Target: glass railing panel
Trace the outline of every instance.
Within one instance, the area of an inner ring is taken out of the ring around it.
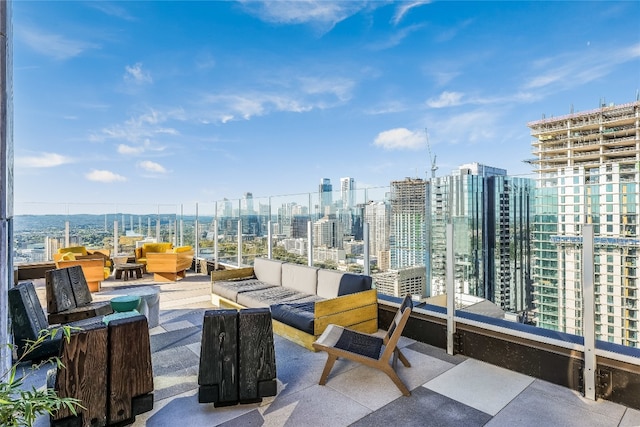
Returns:
[[[270,199],[272,231],[272,258],[302,264],[308,264],[308,223],[316,219],[318,215],[318,193],[302,193],[298,194],[273,196]]]
[[[426,250],[422,276],[422,297],[437,296],[445,292],[445,227],[448,220],[454,223],[455,286],[457,291],[486,299],[516,319],[541,327],[573,334],[582,334],[583,298],[581,271],[581,223],[591,221],[595,226],[595,284],[598,322],[597,339],[633,346],[638,342],[625,338],[637,333],[637,253],[640,248],[637,238],[623,237],[622,214],[625,209],[638,210],[637,187],[619,179],[615,167],[608,171],[606,164],[594,172],[559,175],[538,190],[522,177],[505,177],[484,186],[476,176],[463,184],[450,177],[439,177],[431,184],[429,199],[424,201],[424,215],[414,222],[418,236],[425,236],[421,246],[410,246],[415,243],[403,238],[396,219],[404,213],[396,211],[389,187],[345,190],[335,184],[330,191],[263,197],[243,197],[198,204],[197,216],[195,205],[143,205],[24,204],[15,206],[14,236],[16,264],[43,260],[54,240],[60,248],[69,234],[69,243],[80,242],[93,248],[114,249],[114,225],[118,226],[118,251],[130,253],[141,238],[193,245],[198,242],[199,256],[213,259],[216,235],[219,261],[233,265],[251,265],[255,256],[268,256],[268,224],[271,223],[273,258],[306,264],[308,259],[309,222],[313,241],[312,262],[315,266],[362,272],[364,265],[364,223],[369,225],[369,253],[372,276],[391,272],[411,250]],[[491,204],[484,205],[487,188],[492,188]],[[415,259],[400,268],[421,267]],[[51,214],[37,222],[32,216]],[[242,257],[238,263],[239,233]],[[128,233],[136,237],[127,244]]]

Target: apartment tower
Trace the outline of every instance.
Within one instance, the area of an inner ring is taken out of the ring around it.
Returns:
[[[430,218],[431,254],[431,274],[429,282],[432,296],[446,293],[446,224],[453,223],[455,267],[454,272],[456,292],[485,298],[506,311],[522,313],[531,308],[531,236],[532,196],[535,182],[531,179],[507,176],[506,170],[471,162],[461,166],[450,175],[432,179],[431,186]]]
[[[640,203],[639,191],[640,171],[640,101],[620,105],[602,105],[597,109],[551,118],[546,118],[528,123],[533,139],[532,144],[537,182],[534,227],[534,257],[533,280],[536,323],[542,327],[577,334],[582,334],[581,228],[583,224],[593,224],[595,253],[594,262],[595,284],[596,335],[598,339],[638,348],[638,252],[640,245],[638,234]]]

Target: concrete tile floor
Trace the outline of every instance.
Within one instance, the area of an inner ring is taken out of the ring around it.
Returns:
[[[260,403],[217,408],[210,404],[198,404],[197,381],[202,320],[206,310],[216,308],[211,304],[209,295],[210,283],[207,275],[189,274],[187,278],[175,283],[153,284],[160,288],[160,326],[150,330],[154,376],[154,409],[138,416],[132,426],[332,426],[388,426],[392,425],[421,426],[635,426],[640,425],[640,411],[605,401],[593,402],[568,389],[465,357],[447,355],[444,350],[405,338],[399,343],[412,365],[409,369],[398,363],[398,374],[412,391],[411,397],[404,397],[387,376],[380,372],[349,361],[338,360],[325,387],[317,384],[326,359],[325,353],[314,353],[276,335],[274,340],[279,394]],[[148,285],[152,283],[152,275],[145,275],[142,279],[125,282],[111,278],[103,282],[102,292],[93,295],[96,300],[108,299],[110,291],[120,292],[122,287]],[[38,373],[29,381],[38,387],[44,376]],[[38,418],[36,426],[48,426],[48,416]],[[42,283],[36,288],[44,302],[44,287]]]

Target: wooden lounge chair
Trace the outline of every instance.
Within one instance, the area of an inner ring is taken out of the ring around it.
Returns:
[[[333,324],[329,325],[321,336],[312,345],[317,351],[325,351],[329,354],[319,382],[320,386],[326,384],[327,378],[335,362],[339,357],[355,361],[380,370],[387,374],[405,396],[409,396],[410,392],[400,379],[395,371],[398,357],[405,367],[412,366],[397,346],[398,341],[409,317],[413,306],[410,296],[408,294],[404,299],[389,328],[383,338],[341,327]]]

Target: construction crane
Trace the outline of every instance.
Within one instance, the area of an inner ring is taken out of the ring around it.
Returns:
[[[431,163],[431,179],[435,178],[436,172],[438,168],[436,165],[436,155],[432,155],[429,142],[428,131],[426,127],[425,130],[427,145],[429,157],[429,159]]]

